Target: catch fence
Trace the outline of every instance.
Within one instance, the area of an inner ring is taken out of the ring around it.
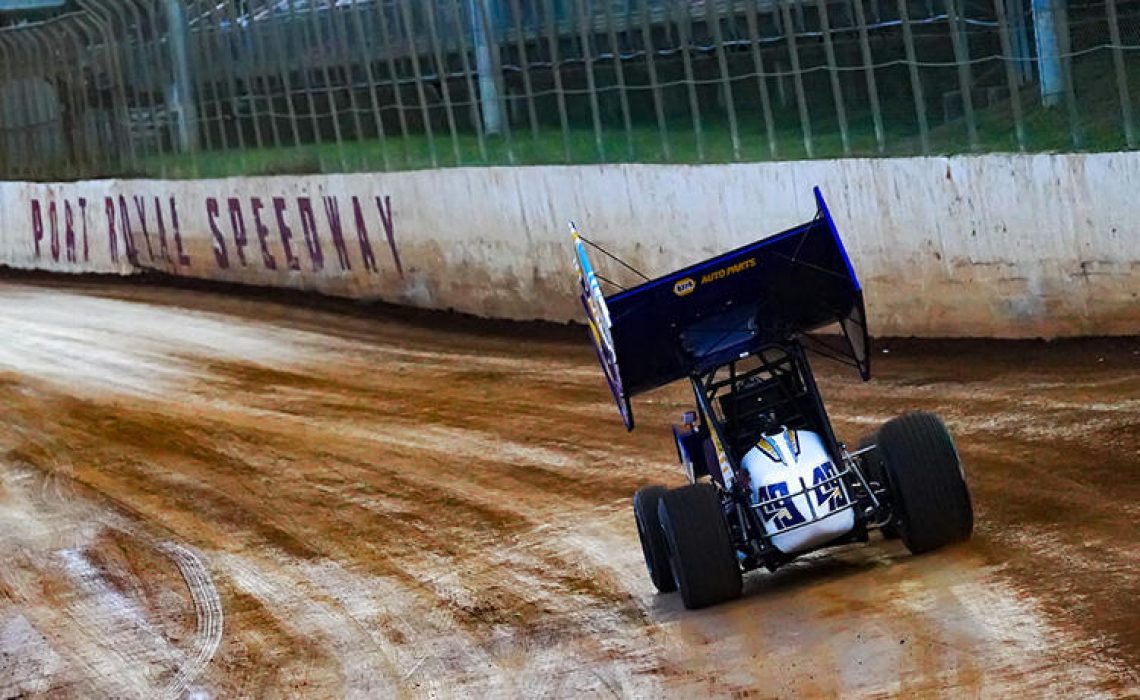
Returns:
[[[1136,96],[1140,89],[1140,0],[425,0],[76,0],[71,10],[50,19],[0,28],[0,178],[65,179],[106,176],[204,177],[237,174],[368,171],[465,165],[627,162],[697,163],[854,156],[912,155],[988,151],[1105,150],[1132,148],[1137,144]]]

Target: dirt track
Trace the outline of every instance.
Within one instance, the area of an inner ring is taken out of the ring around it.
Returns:
[[[519,328],[497,335],[422,323],[354,317],[200,293],[92,286],[57,288],[0,284],[0,381],[5,410],[0,446],[0,697],[34,695],[151,697],[473,695],[483,696],[707,694],[767,697],[906,694],[1137,695],[1140,685],[1140,340],[1043,344],[889,343],[877,356],[876,381],[863,385],[841,368],[819,363],[821,384],[841,437],[852,440],[902,409],[925,408],[941,412],[958,436],[975,496],[979,524],[972,543],[924,557],[909,557],[898,542],[874,542],[812,557],[775,574],[751,574],[743,600],[703,612],[684,612],[676,596],[655,596],[642,568],[628,497],[639,484],[680,482],[666,426],[688,405],[684,388],[668,389],[636,403],[640,430],[625,434],[581,333]]]

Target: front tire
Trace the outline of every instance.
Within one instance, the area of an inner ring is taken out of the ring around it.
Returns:
[[[661,486],[646,486],[636,492],[633,499],[633,508],[639,536],[648,573],[657,590],[662,593],[670,593],[675,591],[677,587],[670,568],[667,545],[658,515],[658,507],[662,496],[667,493],[667,489]]]
[[[707,607],[740,597],[742,587],[742,573],[736,558],[718,496],[714,487],[707,484],[693,484],[667,492],[660,498],[659,517],[666,540],[673,577],[679,587],[684,605],[688,610]]]
[[[954,542],[968,539],[972,535],[973,521],[972,504],[958,452],[946,427],[934,413],[915,412],[902,415],[886,423],[878,433],[878,449],[893,499],[893,510],[903,542],[912,553],[918,554],[930,551]]]

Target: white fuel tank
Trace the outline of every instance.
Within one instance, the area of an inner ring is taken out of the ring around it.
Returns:
[[[814,432],[782,429],[778,432],[764,435],[745,455],[741,466],[750,474],[753,505],[761,504],[756,510],[775,547],[786,553],[794,553],[812,549],[851,531],[854,526],[854,510],[848,507],[850,498],[843,480],[834,478],[842,467],[834,464],[820,437]]]

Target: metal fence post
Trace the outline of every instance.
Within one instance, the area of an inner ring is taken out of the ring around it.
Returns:
[[[369,52],[361,16],[362,11],[357,5],[358,0],[350,0],[350,8],[352,13],[354,37],[356,42],[360,60],[363,66],[368,85],[369,101],[377,137],[380,142],[384,171],[390,170],[391,166],[387,135],[383,123],[383,118],[379,102],[377,81]]]
[[[909,75],[920,139],[922,155],[930,155],[929,131],[924,92],[918,65],[914,39],[909,15],[908,0],[898,0],[898,10],[901,22]]]
[[[375,10],[380,32],[381,43],[384,48],[384,56],[390,84],[393,94],[401,137],[400,142],[405,166],[410,165],[409,155],[410,135],[399,72],[396,60],[396,52],[392,42],[392,34],[389,29],[387,17],[383,7],[379,2],[374,2],[373,6]]]
[[[469,56],[470,52],[467,40],[468,33],[463,25],[465,16],[459,4],[459,0],[448,0],[457,24],[456,33],[459,47],[461,66],[468,97],[467,104],[470,114],[470,121],[475,132],[480,161],[485,164],[488,162],[488,154],[475,83],[472,72]]]
[[[11,99],[1,99],[0,104],[0,167],[4,168],[0,175],[0,179],[5,179],[10,172],[17,169],[10,164],[11,152],[11,144],[14,140],[14,133],[16,128],[12,123],[11,115],[14,107],[18,106],[19,100],[14,105]],[[0,67],[3,71],[3,87],[0,91],[0,97],[8,97],[15,86],[12,77],[12,68],[13,62],[8,50],[7,38],[0,33]]]
[[[0,102],[0,115],[4,120],[4,129],[3,150],[6,167],[11,167],[12,173],[19,175],[27,165],[27,159],[21,158],[19,153],[12,155],[9,151],[11,146],[22,142],[21,135],[22,128],[9,124],[9,120],[28,122],[24,113],[26,109],[26,101],[17,97],[15,74],[13,68],[18,65],[13,57],[17,50],[14,38],[9,37],[4,30],[0,30],[0,52],[7,90],[6,96],[16,97],[10,103],[7,99]],[[6,165],[11,158],[12,166]]]
[[[601,162],[605,162],[606,155],[595,74],[593,53],[591,49],[592,39],[592,25],[588,10],[587,0],[575,0],[574,4],[580,43],[580,52],[582,57],[587,86],[587,95],[590,107],[597,158]]]
[[[258,102],[256,89],[259,79],[261,84],[262,98],[268,120],[272,143],[274,148],[281,148],[283,144],[273,106],[273,90],[270,78],[269,67],[268,51],[262,39],[264,27],[260,27],[254,22],[250,22],[247,30],[249,34],[252,51],[254,68],[251,72],[249,88],[251,92],[251,102],[255,120],[259,118]]]
[[[539,128],[537,114],[534,99],[534,92],[532,83],[530,62],[526,44],[526,37],[521,17],[521,11],[519,0],[510,0],[509,8],[512,16],[512,23],[515,35],[515,43],[519,61],[522,78],[528,118],[531,129],[532,142],[537,143],[539,139]]]
[[[760,36],[757,13],[755,3],[750,0],[746,3],[746,19],[749,35],[752,58],[760,95],[762,112],[764,120],[769,148],[769,154],[772,159],[778,158],[778,144],[776,136],[770,96],[760,42]]]
[[[1121,105],[1121,113],[1126,143],[1128,148],[1135,148],[1136,142],[1129,86],[1122,49],[1116,0],[1106,0],[1107,18],[1108,20],[1118,94]]]
[[[847,119],[844,101],[833,43],[828,9],[826,0],[818,0],[817,7],[821,32],[823,37],[825,52],[838,122],[840,131],[843,153],[847,154],[851,153]]]
[[[455,165],[462,165],[462,158],[455,117],[449,84],[449,72],[440,43],[436,27],[436,14],[437,8],[434,2],[424,5],[424,11],[428,32],[429,41],[434,59],[436,75],[439,81],[445,114],[451,139]]]
[[[858,29],[860,45],[863,59],[865,76],[871,108],[878,151],[882,154],[885,150],[885,133],[882,116],[873,59],[868,34],[868,27],[863,6],[864,0],[854,0],[854,8]]]
[[[473,44],[475,48],[476,66],[479,77],[479,87],[483,116],[484,132],[489,135],[501,135],[503,130],[500,98],[498,92],[498,85],[494,75],[493,63],[490,44],[491,40],[484,28],[483,17],[487,12],[486,4],[487,0],[468,0],[471,18]]]
[[[696,82],[692,58],[693,48],[691,37],[692,31],[691,6],[688,2],[678,3],[683,9],[683,17],[678,13],[677,21],[678,37],[682,57],[685,79],[689,100],[689,104],[694,133],[696,141],[697,159],[703,164],[706,160],[704,134],[699,101],[696,90]]]
[[[166,18],[171,59],[173,66],[173,111],[176,120],[180,151],[189,152],[197,150],[198,144],[197,107],[194,96],[187,46],[188,29],[185,8],[180,0],[163,0]]]
[[[215,68],[216,45],[218,41],[218,32],[214,24],[214,9],[211,9],[207,16],[207,25],[199,27],[197,31],[204,70],[209,76],[209,102],[204,102],[207,98],[205,91],[202,95],[203,102],[201,109],[203,114],[209,115],[208,105],[212,102],[213,108],[213,119],[216,125],[220,146],[223,151],[229,151],[229,139],[226,116],[223,110],[223,99],[220,93],[219,82],[219,77]],[[238,156],[244,158],[244,154]]]
[[[1017,76],[1019,85],[1024,85],[1033,79],[1033,58],[1028,33],[1024,0],[1015,0],[1016,4],[1012,10],[1007,7],[1011,29],[1011,36],[1013,53],[1016,57]]]
[[[85,176],[89,165],[86,120],[87,111],[86,92],[83,88],[82,41],[72,30],[68,18],[64,17],[54,28],[57,32],[56,36],[59,59],[57,78],[57,95],[60,100],[60,116],[65,148],[65,154],[74,175]]]
[[[1054,6],[1055,0],[1032,0],[1032,9],[1037,49],[1040,90],[1042,104],[1047,107],[1053,107],[1059,105],[1065,90],[1064,80],[1058,36],[1058,29],[1055,22]]]
[[[809,111],[803,82],[795,31],[790,11],[789,0],[776,0],[783,20],[784,30],[791,65],[805,151],[807,158],[814,158],[814,143]]]
[[[1067,6],[1067,0],[1055,0],[1054,11],[1054,19],[1057,30],[1057,36],[1060,52],[1066,109],[1070,126],[1071,143],[1074,149],[1082,149],[1085,140],[1084,125],[1082,124],[1076,99],[1075,84],[1072,72],[1073,55],[1071,51],[1069,25]]]
[[[491,44],[489,40],[488,45],[490,53],[491,63],[489,76],[494,83],[494,94],[496,98],[496,109],[499,116],[499,126],[506,145],[508,163],[513,164],[517,162],[511,126],[509,118],[502,119],[502,96],[506,91],[503,84],[503,75],[500,55],[497,43]],[[481,24],[484,37],[493,40],[495,36],[493,17],[490,13],[485,0],[478,0],[478,20]]]
[[[741,142],[738,126],[736,109],[732,83],[721,23],[717,0],[705,5],[705,17],[706,25],[711,26],[713,39],[724,96],[727,114],[734,161],[740,161],[742,157]]]
[[[339,118],[339,111],[337,107],[332,77],[329,65],[330,61],[326,51],[326,44],[317,6],[309,5],[309,22],[313,35],[313,42],[316,52],[316,60],[320,66],[325,89],[326,108],[333,131],[334,142],[341,171],[347,170],[346,153]],[[331,6],[329,12],[334,11]]]
[[[168,111],[165,105],[165,94],[160,92],[156,97],[155,90],[157,85],[165,86],[160,77],[156,79],[153,72],[160,70],[162,65],[162,53],[155,40],[148,42],[145,33],[147,15],[132,0],[125,0],[128,10],[124,12],[123,27],[128,26],[133,20],[137,44],[134,65],[142,72],[141,83],[149,104],[149,118],[155,137],[154,155],[158,155],[159,171],[161,176],[166,177],[169,165],[164,146],[165,140],[164,136],[170,126],[168,116],[165,125],[160,119],[160,114]],[[138,82],[135,82],[135,95],[138,95]],[[154,35],[154,24],[152,19],[150,26]],[[136,0],[141,3],[145,0]]]
[[[79,4],[90,13],[96,26],[102,35],[107,57],[108,67],[111,74],[112,90],[114,94],[114,111],[118,115],[113,117],[113,125],[116,121],[126,143],[130,166],[132,170],[137,168],[138,160],[136,146],[131,128],[125,88],[125,80],[121,60],[120,48],[115,39],[112,23],[111,15],[99,12],[99,6],[95,0],[79,0]]]
[[[1008,20],[1005,0],[994,0],[994,4],[999,23],[999,31],[1003,56],[1004,69],[1015,126],[1015,130],[1019,151],[1024,152],[1026,148],[1026,137],[1023,119],[1020,95],[1020,88],[1017,78],[1013,48],[1014,44]]]
[[[634,160],[635,151],[632,129],[632,118],[628,98],[624,68],[621,55],[620,46],[614,26],[614,20],[611,2],[606,1],[604,5],[605,9],[605,20],[613,66],[615,72],[620,105],[627,144],[627,160]]]
[[[979,144],[975,113],[973,103],[973,83],[969,60],[969,50],[967,40],[960,24],[960,19],[954,0],[946,0],[946,6],[948,21],[958,74],[960,91],[967,128],[968,139],[971,150],[976,150]]]
[[[661,145],[663,158],[667,162],[672,160],[667,123],[664,110],[663,99],[656,64],[656,50],[651,28],[649,4],[651,0],[640,0],[640,17],[642,38],[645,54],[648,74]]]
[[[558,26],[553,7],[553,0],[543,0],[543,9],[546,21],[546,29],[554,87],[559,115],[562,137],[565,162],[570,163],[572,159],[572,153],[570,141],[570,131],[564,86],[562,81],[560,44],[558,37]]]

